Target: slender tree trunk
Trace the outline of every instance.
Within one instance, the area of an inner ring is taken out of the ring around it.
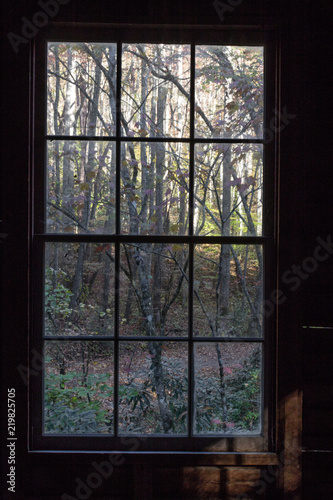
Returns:
[[[224,371],[223,360],[220,347],[218,343],[215,343],[215,347],[217,355],[218,363],[219,367],[220,385],[220,393],[222,409],[223,423],[222,425],[224,430],[226,429],[226,424],[228,417],[227,407],[226,400],[226,388],[224,376]]]
[[[72,294],[70,302],[70,307],[73,311],[71,317],[73,320],[75,316],[75,310],[78,305],[81,290],[83,275],[83,270],[85,255],[86,243],[80,243],[78,250],[77,263],[73,282],[72,287]]]
[[[83,217],[84,219],[83,223],[85,227],[88,227],[91,220],[93,211],[91,204],[91,200],[93,192],[92,184],[94,177],[98,174],[95,170],[95,162],[96,158],[95,155],[96,141],[89,141],[88,148],[88,157],[86,165],[85,177],[85,181],[89,186],[86,192],[86,197]],[[98,105],[101,87],[100,88],[101,80],[101,70],[100,66],[102,61],[102,53],[100,49],[95,55],[96,61],[94,80],[94,86],[91,107],[88,117],[88,127],[87,136],[93,136],[96,134],[97,118]]]
[[[169,407],[165,391],[164,382],[164,378],[162,360],[162,346],[160,342],[152,341],[148,343],[149,352],[152,358],[152,369],[157,396],[160,414],[161,416],[163,429],[165,433],[170,433],[173,428],[173,421],[171,413]]]
[[[152,357],[152,370],[157,396],[160,413],[164,432],[169,433],[172,431],[173,423],[172,417],[169,408],[164,385],[164,381],[162,359],[162,349],[161,343],[154,341],[149,341],[148,345],[149,351]],[[154,337],[156,334],[156,327],[152,307],[152,299],[150,291],[146,263],[143,256],[138,251],[135,256],[136,266],[137,264],[141,293],[141,310],[145,319],[145,327],[147,336]]]
[[[219,259],[219,272],[217,286],[217,333],[221,335],[228,332],[224,332],[223,317],[228,314],[229,308],[230,272],[230,245],[226,244],[222,244]],[[231,174],[230,171],[231,153],[230,148],[228,145],[224,151],[223,162],[223,171],[221,176],[222,190],[222,236],[230,236],[230,223],[231,201],[230,178]]]
[[[75,112],[74,114],[76,95],[76,86],[70,82],[74,66],[73,61],[72,49],[69,46],[68,51],[68,78],[66,86],[66,93],[64,109],[64,125],[63,127],[65,135],[70,135],[74,133],[75,119]],[[63,200],[70,203],[74,190],[74,163],[72,158],[74,147],[74,141],[65,141],[63,151]],[[71,223],[70,219],[64,216],[64,227]]]
[[[156,234],[163,234],[163,180],[165,157],[165,151],[163,145],[157,144],[156,147],[156,175],[155,189],[156,211],[156,215],[157,219],[156,224]],[[155,321],[158,326],[161,321],[160,313],[161,307],[161,294],[162,278],[161,265],[162,265],[160,253],[161,245],[158,244],[154,247],[157,251],[153,258],[154,263],[153,284],[154,288],[153,297],[153,302]],[[158,89],[157,114],[157,122],[156,124],[159,136],[164,135],[164,119],[166,100],[166,89],[161,86]]]

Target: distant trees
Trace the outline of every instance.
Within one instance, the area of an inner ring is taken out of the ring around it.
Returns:
[[[196,48],[195,89],[195,123],[190,124],[190,46],[184,45],[123,44],[120,125],[121,131],[120,161],[116,157],[117,103],[116,44],[50,43],[48,58],[48,134],[57,136],[48,146],[48,199],[47,228],[50,233],[114,234],[116,226],[116,165],[120,165],[120,231],[126,235],[181,236],[188,234],[190,223],[190,163],[194,165],[193,206],[193,235],[198,236],[260,236],[262,231],[263,146],[246,139],[262,139],[263,105],[263,61],[261,47],[200,46]],[[188,245],[173,243],[125,243],[121,245],[120,266],[120,324],[126,326],[136,317],[131,334],[149,336],[148,349],[151,359],[151,368],[163,431],[169,434],[175,427],[166,387],[161,341],[156,336],[188,336],[187,305],[189,278],[189,254]],[[222,244],[218,245],[196,245],[194,252],[194,334],[218,338],[230,336],[261,336],[261,320],[263,269],[262,249],[260,245]],[[67,313],[62,319],[63,324],[81,325],[88,312],[82,304],[90,302],[93,293],[98,307],[89,315],[105,313],[114,297],[110,287],[115,259],[114,252],[105,246],[94,252],[89,243],[79,243],[73,255],[73,247],[54,245],[47,264],[52,270],[53,293],[64,285],[70,292],[66,300]],[[219,370],[223,430],[228,420],[224,363],[220,342],[215,344]],[[59,324],[59,306],[48,311],[50,323]],[[191,161],[189,140],[192,125],[197,139]],[[175,326],[180,303],[185,311],[183,320]],[[95,269],[88,259],[92,256],[100,262]],[[67,254],[71,260],[71,268],[63,264]],[[219,138],[235,140],[222,143]]]

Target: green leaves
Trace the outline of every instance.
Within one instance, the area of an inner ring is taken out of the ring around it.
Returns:
[[[82,379],[82,373],[75,372],[71,372],[64,375],[51,372],[45,374],[45,399],[44,403],[45,419],[45,432],[76,433],[81,433],[96,432],[103,433],[108,432],[108,423],[111,417],[109,413],[102,405],[101,392],[104,398],[113,396],[113,387],[109,386],[105,382],[110,379],[110,374],[91,374],[87,376],[85,383]]]

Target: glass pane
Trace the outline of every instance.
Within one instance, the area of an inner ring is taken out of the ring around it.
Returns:
[[[114,396],[113,379],[113,356],[114,351],[113,342],[46,341],[44,348],[45,369],[44,376],[44,431],[47,435],[51,433],[64,434],[113,434],[113,400]]]
[[[253,138],[263,138],[263,99],[264,95],[263,60],[263,47],[217,46],[196,46],[195,113],[195,132],[197,137]]]
[[[188,267],[188,245],[176,244],[134,244],[121,245],[120,264],[120,335],[125,336],[131,335],[160,336],[188,336],[188,283],[187,279]]]
[[[67,336],[88,335],[113,335],[114,329],[114,246],[110,244],[64,243],[45,243],[45,334],[50,336],[59,335]]]
[[[121,434],[186,434],[187,418],[188,382],[187,378],[188,348],[186,343],[160,342],[152,341],[150,342],[121,342],[119,350],[120,355],[119,418],[119,429]]]
[[[156,137],[189,137],[190,75],[190,45],[142,44],[124,44],[122,58],[122,133],[127,136]]]
[[[81,141],[56,141],[48,141],[47,186],[47,232],[54,233],[114,233],[115,227],[115,143],[111,142]]]
[[[196,245],[194,256],[194,335],[199,336],[222,337],[262,337],[263,279],[263,248],[259,245],[229,245]]]
[[[262,348],[261,344],[247,343],[216,343],[206,344],[195,344],[195,393],[194,430],[195,434],[241,434],[248,433],[259,434],[261,429],[261,368]]]
[[[122,152],[121,187],[121,227],[123,233],[132,234],[161,234],[184,235],[188,230],[189,149],[188,145],[176,143],[124,143]]]
[[[262,208],[263,186],[263,146],[258,144],[197,144],[195,148],[195,196],[194,229],[196,235],[225,236],[262,236]]]
[[[116,99],[116,44],[82,43],[60,43],[50,42],[48,46],[47,107],[47,134],[66,135],[88,135],[109,136],[115,134]]]

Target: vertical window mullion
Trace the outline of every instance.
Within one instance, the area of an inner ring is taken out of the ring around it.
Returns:
[[[118,41],[117,44],[117,53],[116,108],[116,226],[115,231],[118,236],[121,230],[120,209],[121,173],[121,92],[122,70],[122,43]],[[119,403],[119,319],[120,281],[120,242],[116,240],[115,245],[115,321],[114,326],[115,330],[114,361],[114,435],[118,437]]]
[[[194,432],[194,387],[195,383],[194,378],[194,364],[193,341],[193,255],[194,249],[193,240],[189,245],[189,296],[188,333],[189,335],[188,362],[188,435],[192,436]],[[194,231],[194,154],[195,146],[194,142],[195,128],[194,122],[195,118],[195,46],[192,42],[191,47],[190,74],[190,140],[189,183],[189,234],[193,239]]]

